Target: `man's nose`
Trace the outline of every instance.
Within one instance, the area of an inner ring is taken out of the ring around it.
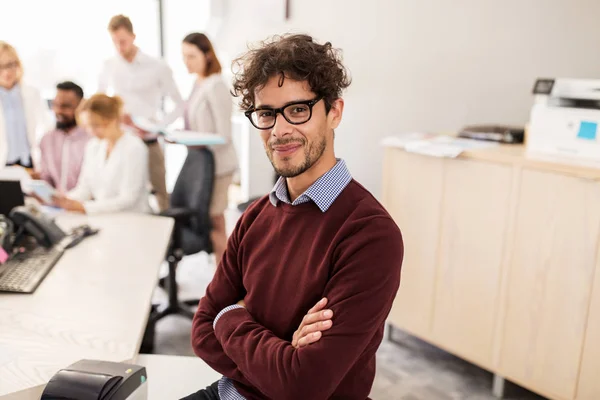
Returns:
[[[278,137],[284,137],[293,133],[294,126],[285,119],[282,114],[278,113],[276,117],[275,125],[273,127],[271,131],[271,136]]]

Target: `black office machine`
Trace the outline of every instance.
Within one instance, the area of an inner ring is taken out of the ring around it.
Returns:
[[[61,242],[67,235],[52,219],[45,215],[38,209],[32,206],[20,206],[15,208],[10,212],[9,217],[20,229],[34,237],[37,242],[42,246],[49,248]]]
[[[129,364],[91,360],[81,360],[58,372],[52,377],[41,396],[41,400],[144,400],[148,398],[147,375],[145,367]]]
[[[471,126],[467,126],[461,129],[458,136],[464,138],[491,141],[509,144],[519,144],[524,142],[524,128],[499,125],[473,125]]]

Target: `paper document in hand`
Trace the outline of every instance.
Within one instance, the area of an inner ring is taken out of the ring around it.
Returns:
[[[189,146],[201,146],[225,144],[225,139],[223,137],[213,133],[198,132],[186,130],[178,130],[168,131],[166,130],[162,132],[168,141]]]
[[[39,197],[46,203],[52,203],[52,195],[57,191],[45,181],[41,180],[32,180],[27,185],[31,192],[35,193]]]

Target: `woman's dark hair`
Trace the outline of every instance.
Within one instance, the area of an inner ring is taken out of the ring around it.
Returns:
[[[321,45],[315,42],[311,36],[299,34],[275,36],[261,43],[259,47],[250,50],[245,54],[234,61],[233,66],[235,76],[232,94],[236,97],[241,96],[240,106],[244,110],[248,110],[254,107],[254,101],[255,91],[262,88],[272,76],[280,76],[279,85],[281,86],[286,78],[299,81],[306,81],[315,94],[324,98],[327,113],[335,100],[341,97],[342,91],[350,85],[351,80],[342,62],[340,50],[333,48],[330,42]]]
[[[187,35],[182,41],[189,44],[194,45],[205,54],[206,60],[205,76],[209,76],[213,74],[221,72],[221,65],[216,55],[212,44],[206,35],[202,33],[195,32]]]

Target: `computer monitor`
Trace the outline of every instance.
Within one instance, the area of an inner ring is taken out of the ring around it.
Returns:
[[[24,205],[24,195],[22,191],[20,181],[16,180],[0,180],[0,213],[7,216],[13,208]]]

